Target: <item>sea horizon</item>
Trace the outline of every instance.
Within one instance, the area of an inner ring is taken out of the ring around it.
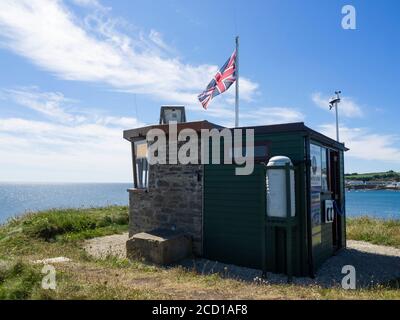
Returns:
[[[85,208],[100,207],[116,205],[128,205],[128,194],[127,189],[131,188],[133,183],[100,183],[92,182],[86,183],[80,182],[76,183],[68,182],[53,182],[49,183],[41,182],[26,182],[10,183],[0,182],[0,223],[4,223],[10,218],[20,216],[27,213],[53,209]]]
[[[120,181],[110,182],[102,182],[84,181],[80,181],[76,182],[72,181],[0,181],[0,185],[3,184],[129,184],[129,183],[133,184],[132,182],[126,181],[118,182]]]
[[[0,223],[4,223],[10,218],[22,215],[27,213],[53,209],[82,208],[102,207],[116,205],[128,205],[129,199],[127,189],[132,188],[132,182],[44,182],[40,181],[32,182],[24,181],[26,182],[0,182]],[[400,191],[382,190],[352,190],[346,192],[346,212],[348,217],[367,216],[383,219],[400,219]]]

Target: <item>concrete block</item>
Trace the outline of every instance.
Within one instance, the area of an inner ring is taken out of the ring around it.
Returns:
[[[136,259],[141,258],[148,262],[155,263],[161,265],[166,265],[174,263],[187,257],[192,254],[192,241],[191,236],[180,232],[162,229],[158,229],[151,231],[138,233],[132,236],[126,243],[127,251],[127,257],[130,259]]]

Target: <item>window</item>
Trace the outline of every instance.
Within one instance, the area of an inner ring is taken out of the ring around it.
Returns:
[[[268,156],[268,147],[265,143],[264,145],[255,145],[254,148],[254,156],[256,160],[265,161],[267,160]]]
[[[311,179],[312,187],[319,188],[321,192],[329,192],[331,189],[329,182],[330,178],[329,174],[330,166],[330,152],[327,148],[317,145],[311,144],[310,156],[311,160]]]
[[[329,160],[329,151],[325,148],[322,147],[321,150],[321,171],[322,187],[322,191],[329,191],[328,172],[329,172],[328,168]]]
[[[134,143],[135,148],[135,175],[136,179],[135,183],[135,187],[139,189],[144,189],[148,187],[148,183],[149,167],[147,156],[147,141],[145,140],[141,140],[143,141],[138,141]]]
[[[256,142],[254,146],[254,158],[255,162],[265,162],[268,160],[269,156],[268,143],[266,142],[261,143],[257,142]],[[237,148],[239,147],[234,148],[230,148],[229,152],[229,156],[233,158],[234,157],[234,153],[235,151],[239,153],[241,152],[243,157],[246,157],[247,154],[245,145],[243,148]]]
[[[177,122],[178,123],[186,122],[185,109],[183,106],[163,106],[161,107],[160,116],[160,124],[168,124],[173,121]]]

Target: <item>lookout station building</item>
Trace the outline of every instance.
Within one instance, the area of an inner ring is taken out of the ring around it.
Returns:
[[[153,125],[124,131],[124,138],[131,143],[132,151],[134,188],[129,189],[129,236],[157,229],[173,230],[183,232],[191,238],[193,255],[225,263],[299,276],[313,276],[322,263],[346,245],[346,223],[344,177],[344,145],[300,123],[246,127],[241,129],[254,129],[255,150],[254,155],[255,164],[253,173],[249,175],[235,175],[236,165],[192,164],[162,164],[148,165],[146,134],[152,129],[160,129],[168,136],[169,124]],[[285,211],[289,213],[282,217],[272,216],[268,211],[273,209],[268,205],[280,194],[268,195],[271,187],[268,183],[269,171],[275,168],[284,174],[287,185],[282,190],[282,196],[286,191],[290,194]],[[177,123],[177,131],[192,129],[198,134],[204,129],[223,130],[221,126],[205,121]],[[292,188],[287,187],[292,182]]]

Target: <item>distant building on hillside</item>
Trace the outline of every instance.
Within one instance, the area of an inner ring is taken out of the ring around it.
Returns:
[[[346,186],[358,186],[365,185],[365,182],[364,181],[354,180],[347,180],[346,182]]]
[[[392,182],[388,184],[385,186],[390,189],[400,189],[400,182]]]

